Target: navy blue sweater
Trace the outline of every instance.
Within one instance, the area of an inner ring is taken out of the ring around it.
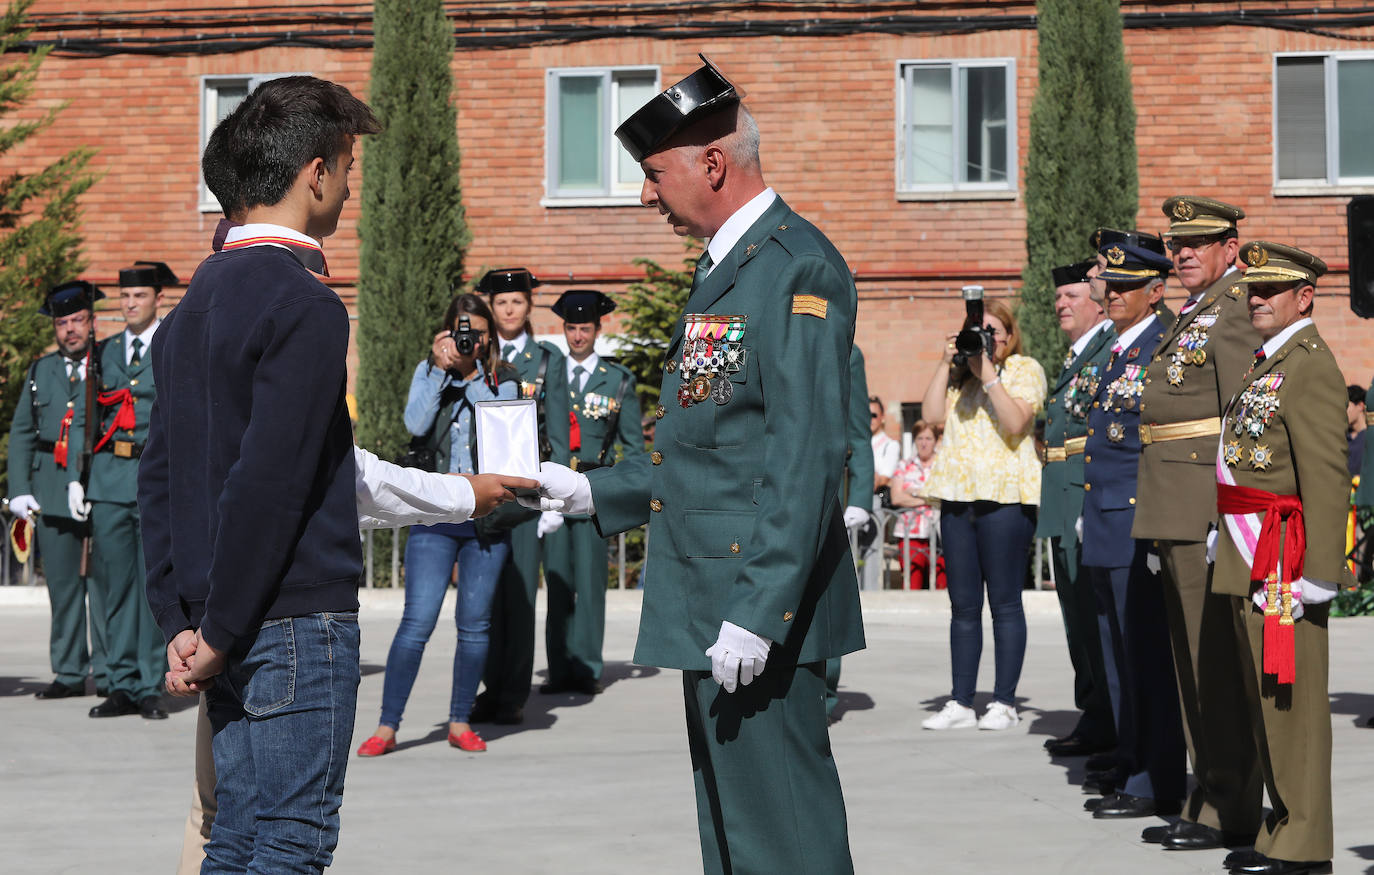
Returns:
[[[362,566],[355,493],[352,436],[345,400],[348,317],[341,300],[281,247],[260,246],[214,254],[200,265],[185,294],[154,336],[151,353],[158,393],[138,476],[149,605],[167,641],[185,629],[198,628],[212,647],[241,654],[251,645],[263,620],[327,611],[355,611]]]

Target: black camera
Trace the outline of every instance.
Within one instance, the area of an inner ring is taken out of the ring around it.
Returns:
[[[473,355],[483,340],[485,332],[471,328],[470,318],[466,315],[460,316],[457,330],[451,331],[450,335],[459,354],[467,356]]]
[[[992,331],[984,327],[983,287],[976,285],[963,286],[961,293],[965,303],[967,320],[972,326],[960,331],[955,339],[955,352],[951,361],[957,366],[966,366],[970,357],[975,358],[985,353],[991,360],[995,355],[996,341]]]

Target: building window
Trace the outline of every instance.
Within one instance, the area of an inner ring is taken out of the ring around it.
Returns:
[[[546,203],[556,205],[563,202],[573,205],[598,202],[617,203],[636,202],[644,176],[638,165],[613,136],[615,128],[658,93],[658,68],[569,68],[548,70],[547,81]]]
[[[1369,103],[1369,95],[1374,92],[1374,54],[1343,53],[1339,54],[1282,56],[1276,57],[1275,82],[1275,171],[1278,184],[1323,185],[1374,185],[1374,152],[1369,145],[1374,139],[1374,106]]]
[[[1016,184],[1015,64],[1011,58],[940,61],[905,61],[899,63],[897,168],[899,192],[1012,191]]]
[[[215,76],[201,77],[201,111],[200,154],[202,154],[210,136],[216,126],[244,100],[250,92],[263,82],[289,75],[306,75],[293,73],[280,73],[260,75]],[[218,212],[222,207],[206,185],[198,169],[198,205],[201,212]]]

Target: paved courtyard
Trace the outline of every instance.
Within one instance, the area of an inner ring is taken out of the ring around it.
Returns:
[[[638,592],[609,593],[606,692],[600,697],[531,695],[524,726],[482,728],[490,751],[471,755],[447,747],[444,730],[454,639],[452,622],[441,623],[420,673],[395,754],[350,762],[341,841],[332,873],[691,873],[701,871],[678,673],[630,665],[638,616]],[[1026,593],[1031,638],[1020,688],[1023,723],[1011,732],[924,732],[918,724],[948,693],[947,602],[942,593],[864,593],[868,649],[845,660],[841,690],[843,714],[831,734],[847,801],[852,845],[857,872],[1218,873],[1224,852],[1165,852],[1137,840],[1144,821],[1093,821],[1081,808],[1081,760],[1051,761],[1040,748],[1044,738],[1066,732],[1073,722],[1068,665],[1054,594]],[[42,590],[0,588],[0,827],[5,837],[0,867],[4,873],[169,873],[175,866],[190,794],[195,710],[181,702],[168,721],[87,719],[94,697],[40,703],[31,693],[51,679],[46,660],[47,606]],[[1374,872],[1374,731],[1363,726],[1374,710],[1374,619],[1331,623],[1337,872]],[[385,656],[402,607],[395,591],[364,592],[362,682],[354,747],[376,726]],[[989,698],[992,671],[988,636],[978,706]]]

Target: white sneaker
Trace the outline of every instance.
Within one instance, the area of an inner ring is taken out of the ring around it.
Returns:
[[[941,730],[963,728],[970,728],[977,725],[976,712],[971,708],[962,705],[952,698],[944,706],[941,711],[923,721],[922,725],[925,729],[934,730]]]
[[[977,720],[978,728],[984,730],[1003,730],[1015,727],[1019,722],[1019,717],[1014,707],[993,700],[988,706],[983,716]]]

